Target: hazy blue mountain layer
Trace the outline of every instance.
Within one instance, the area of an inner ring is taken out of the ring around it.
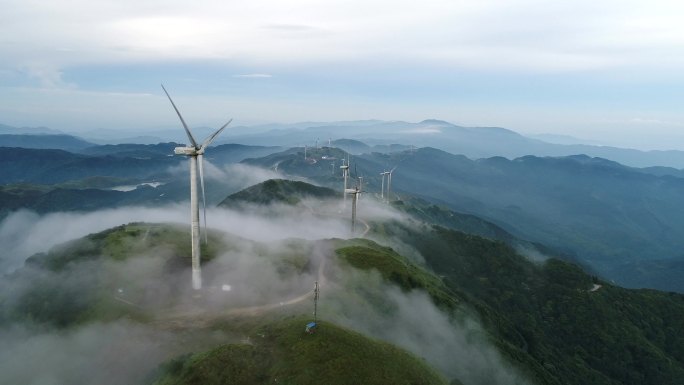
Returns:
[[[353,157],[351,169],[355,177],[363,175],[365,190],[378,193],[381,186],[380,172],[397,167],[393,175],[392,189],[395,193],[412,195],[446,205],[459,212],[472,214],[495,223],[518,237],[549,246],[588,264],[609,278],[628,286],[643,286],[684,291],[683,285],[663,287],[661,280],[648,274],[637,280],[638,270],[624,274],[634,261],[682,259],[681,241],[684,237],[684,180],[670,175],[659,176],[604,159],[581,156],[554,158],[524,157],[511,160],[500,157],[475,160],[429,148],[390,154],[376,153]],[[341,175],[327,176],[326,168],[318,163],[304,162],[300,154],[285,152],[260,159],[248,159],[246,163],[270,167],[277,162],[282,172],[314,178],[324,184],[341,188]]]
[[[41,149],[59,149],[69,151],[77,151],[94,145],[94,144],[74,136],[66,135],[50,135],[46,134],[36,135],[23,135],[5,134],[0,136],[0,147],[15,147]]]
[[[565,138],[560,142],[553,138],[547,141],[521,135],[514,131],[498,127],[465,127],[434,119],[428,119],[420,122],[386,121],[375,120],[330,122],[305,122],[290,124],[266,124],[254,126],[232,126],[218,139],[217,144],[240,143],[247,145],[297,147],[327,145],[329,140],[335,141],[334,146],[342,148],[354,154],[373,151],[384,152],[405,148],[409,146],[432,147],[456,154],[461,154],[474,159],[501,156],[511,159],[528,155],[543,156],[567,156],[581,154],[609,159],[627,165],[637,167],[664,166],[684,169],[684,151],[675,150],[663,151],[647,151],[588,144],[573,144],[581,141]],[[105,144],[136,143],[181,142],[185,140],[182,130],[174,129],[148,131],[142,136],[139,130],[93,130],[76,134],[92,142]],[[0,134],[32,134],[39,133],[64,134],[58,131],[45,128],[17,128],[0,125]],[[207,127],[195,127],[197,137],[209,135],[213,130]]]

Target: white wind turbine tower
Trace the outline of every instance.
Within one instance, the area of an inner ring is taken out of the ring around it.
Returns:
[[[358,179],[358,186],[359,194],[356,195],[358,195],[357,200],[360,198],[360,193],[363,189],[363,176],[359,176]]]
[[[348,194],[353,195],[352,198],[352,208],[351,229],[351,233],[353,237],[355,231],[356,213],[357,204],[359,195],[361,192],[361,190],[358,184],[355,188],[351,189],[345,189],[345,196]]]
[[[384,172],[380,173],[382,179],[381,190],[381,200],[384,201],[385,182],[385,177],[390,174],[389,173],[388,171],[382,171]]]
[[[197,173],[199,169],[199,177],[200,181],[204,214],[205,238],[205,243],[207,242],[206,219],[206,209],[203,167],[203,156],[206,149],[217,136],[231,123],[231,119],[219,129],[208,137],[201,145],[197,143],[178,109],[163,85],[162,86],[164,91],[181,121],[190,142],[186,147],[176,147],[174,150],[175,154],[188,156],[190,167],[190,191],[191,213],[192,277],[192,285],[193,289],[198,290],[202,288],[202,283],[200,261],[200,247],[199,210],[197,190]]]
[[[391,201],[391,194],[390,196],[391,186],[392,174],[394,171],[398,166],[396,166],[388,172],[388,177],[387,194],[387,198],[388,202]]]
[[[349,172],[349,158],[347,158],[347,160],[346,165],[343,158],[342,163],[342,164],[339,169],[342,169],[343,173],[344,182],[343,193],[343,201],[346,208],[347,185]]]

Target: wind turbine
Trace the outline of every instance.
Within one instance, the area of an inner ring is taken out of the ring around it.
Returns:
[[[343,157],[342,164],[339,169],[342,169],[344,181],[343,194],[343,198],[344,206],[346,207],[347,186],[348,177],[349,173],[349,158],[347,158],[347,161],[345,165],[344,158]]]
[[[381,200],[385,201],[384,200],[385,180],[385,177],[390,174],[389,173],[388,171],[382,171],[384,172],[380,173],[382,179],[381,190]]]
[[[191,212],[191,233],[192,267],[192,285],[193,289],[198,290],[202,288],[202,283],[200,261],[200,247],[199,210],[197,191],[197,174],[199,169],[199,176],[202,196],[202,200],[204,215],[205,237],[205,243],[207,242],[206,219],[206,205],[203,168],[203,156],[206,149],[217,136],[231,123],[231,119],[215,132],[205,139],[201,145],[197,143],[182,116],[166,89],[161,85],[164,91],[181,121],[190,142],[186,147],[176,147],[173,152],[178,155],[185,155],[189,157],[190,173],[190,190]]]
[[[345,196],[348,194],[353,195],[352,198],[352,208],[351,229],[351,233],[353,237],[355,231],[356,213],[357,203],[359,195],[361,192],[361,190],[358,184],[357,184],[355,188],[351,189],[345,189]]]
[[[359,176],[358,179],[358,185],[359,195],[363,188],[363,176]],[[359,196],[356,198],[358,199],[361,197]]]
[[[394,171],[398,166],[396,166],[388,172],[388,181],[387,192],[387,196],[388,202],[391,201],[391,194],[390,196],[391,186],[392,174]]]

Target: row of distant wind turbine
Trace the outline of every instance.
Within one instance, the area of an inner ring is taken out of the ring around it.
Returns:
[[[393,167],[390,171],[384,171],[380,173],[382,179],[381,190],[381,200],[388,202],[390,201],[391,185],[392,174],[396,169],[398,166]],[[385,178],[387,178],[387,193],[386,195],[384,194],[385,188]]]
[[[347,195],[352,195],[352,205],[351,230],[352,236],[355,232],[355,228],[357,207],[357,203],[361,194],[363,191],[363,176],[357,176],[357,182],[354,188],[348,188],[349,168],[349,158],[345,164],[344,159],[343,158],[340,168],[342,170],[344,183],[343,188],[343,204],[346,208],[346,203]],[[392,174],[398,166],[396,166],[389,171],[384,171],[380,174],[382,178],[381,193],[381,200],[388,202],[390,201],[391,187],[391,182]],[[385,197],[385,179],[387,177],[387,189],[386,200]]]
[[[205,245],[207,241],[206,204],[203,165],[203,156],[207,148],[218,135],[231,123],[232,118],[220,128],[208,137],[205,140],[201,145],[197,143],[184,119],[167,91],[162,84],[162,88],[169,99],[183,126],[190,142],[186,147],[176,147],[174,150],[175,154],[188,156],[190,168],[190,191],[191,213],[191,242],[192,264],[192,285],[193,289],[198,290],[202,288],[202,281],[200,261],[200,239],[199,216],[199,210],[197,190],[197,174],[199,170],[199,175],[202,197],[202,201],[204,216],[204,227]]]
[[[232,119],[228,120],[222,127],[206,138],[202,144],[198,144],[174,102],[163,85],[161,87],[171,103],[182,124],[190,143],[184,147],[175,147],[174,154],[188,156],[190,168],[191,237],[192,281],[192,288],[199,291],[202,287],[200,240],[199,209],[197,189],[197,175],[199,172],[203,211],[205,245],[207,241],[206,202],[203,163],[203,156],[207,148],[224,129],[231,123]],[[342,169],[344,181],[343,197],[345,208],[347,194],[352,195],[352,211],[351,230],[353,235],[355,230],[356,214],[357,203],[362,190],[363,177],[359,177],[355,187],[348,189],[349,169],[349,157],[345,163],[342,159]],[[389,200],[391,185],[391,176],[396,167],[391,170],[381,173],[382,181],[381,196],[384,200],[384,187],[385,175],[388,179],[387,188],[387,199]],[[306,157],[306,146],[305,148],[305,159]]]

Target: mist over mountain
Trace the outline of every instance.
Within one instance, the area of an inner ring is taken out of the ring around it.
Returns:
[[[66,133],[62,131],[50,128],[44,127],[16,127],[0,123],[0,135],[65,135]]]
[[[537,139],[545,142],[550,143],[566,145],[579,145],[579,144],[600,146],[604,146],[607,144],[597,141],[578,138],[568,135],[543,133],[541,134],[531,134],[525,135],[533,139]]]
[[[251,134],[244,134],[240,132],[227,132],[226,139],[241,143],[257,145],[279,144],[289,146],[315,145],[317,139],[320,145],[325,144],[328,138],[344,138],[359,141],[370,146],[396,143],[406,146],[432,147],[455,154],[461,154],[474,159],[501,156],[511,159],[527,155],[544,156],[567,156],[581,154],[609,159],[634,167],[665,166],[684,168],[684,151],[643,151],[606,146],[600,146],[581,144],[556,144],[526,137],[508,129],[496,127],[462,127],[443,121],[430,119],[416,123],[393,121],[372,121],[300,124],[295,126],[282,125],[269,131]],[[353,154],[362,151],[363,146],[357,143],[351,148]]]
[[[510,160],[501,157],[476,160],[430,148],[396,152],[366,154],[352,157],[353,177],[364,176],[365,190],[378,192],[381,184],[379,172],[398,166],[393,179],[393,190],[401,194],[410,194],[492,222],[516,238],[544,245],[624,285],[682,291],[683,287],[674,279],[664,277],[669,271],[661,266],[680,266],[681,253],[679,243],[682,235],[682,182],[676,169],[662,167],[634,168],[603,159],[580,156],[553,158],[526,157]],[[161,205],[187,199],[188,186],[184,158],[170,155],[176,143],[162,143],[154,145],[131,144],[92,146],[73,154],[65,151],[9,148],[1,154],[0,163],[6,171],[2,175],[2,216],[24,207],[42,213],[64,210],[90,210],[140,204]],[[214,146],[207,154],[207,177],[213,180],[208,185],[206,194],[209,205],[221,202],[226,195],[247,186],[245,176],[253,171],[211,166],[239,162],[264,168],[263,179],[252,181],[259,182],[284,173],[314,179],[323,184],[338,189],[342,180],[339,167],[348,154],[340,149],[324,147],[305,149],[301,147],[281,151],[282,147],[250,146],[230,144]]]
[[[328,1],[14,1],[3,1],[0,24],[0,385],[684,385],[684,36],[684,1],[621,1]]]
[[[41,149],[60,149],[70,151],[77,151],[94,145],[94,144],[73,136],[67,135],[49,135],[45,134],[37,135],[13,135],[8,134],[4,135],[0,135],[0,147],[15,147]]]
[[[103,221],[125,221],[136,217],[181,221],[187,214],[184,206],[171,206],[156,210],[131,208],[80,214],[58,214],[62,219],[30,218],[34,236],[45,240],[23,267],[0,281],[0,380],[30,384],[43,375],[73,383],[126,383],[189,384],[230,378],[236,383],[271,383],[277,378],[312,384],[323,376],[329,384],[346,383],[362,372],[368,383],[381,383],[388,378],[414,378],[411,383],[502,384],[676,384],[683,374],[681,341],[677,325],[684,313],[684,296],[645,290],[626,290],[586,274],[578,267],[556,259],[533,262],[502,242],[433,225],[429,218],[485,230],[494,236],[507,237],[504,230],[419,203],[386,204],[366,195],[359,203],[359,218],[368,222],[367,239],[349,239],[348,216],[337,213],[341,198],[308,198],[290,206],[276,194],[255,203],[245,192],[241,211],[210,208],[209,243],[203,247],[207,289],[200,297],[189,287],[189,236],[186,225],[135,222],[109,228]],[[302,328],[310,319],[312,295],[308,286],[316,279],[320,284],[320,331],[308,336]],[[106,375],[111,360],[97,353],[105,343],[122,350],[117,362],[132,369]],[[66,235],[67,243],[56,241],[54,227],[78,226],[86,236]],[[294,196],[316,189],[311,184],[279,182],[292,188],[285,193]],[[71,352],[68,362],[41,352],[56,350]],[[30,357],[40,357],[42,366],[29,368]],[[358,348],[373,354],[365,359],[355,353]],[[373,357],[383,357],[382,371]],[[244,190],[264,189],[265,183]]]
[[[173,154],[174,143],[162,143],[154,145],[127,144],[86,147],[77,154],[61,150],[39,149],[5,148],[0,157],[0,166],[4,168],[0,181],[0,217],[23,208],[43,213],[59,211],[85,211],[129,205],[158,205],[187,200],[189,188],[186,170],[186,160]],[[206,157],[206,177],[212,182],[207,185],[206,195],[208,204],[215,204],[224,199],[226,193],[236,191],[254,183],[265,180],[275,175],[261,170],[250,170],[235,163],[248,157],[263,156],[280,149],[276,147],[263,147],[228,144],[214,147]],[[211,163],[226,165],[219,168]]]
[[[380,172],[397,167],[392,180],[392,190],[399,194],[408,194],[446,205],[459,212],[472,214],[493,222],[520,238],[546,245],[571,256],[599,271],[607,277],[628,286],[651,287],[681,291],[684,287],[678,284],[665,286],[657,277],[646,274],[639,279],[637,269],[630,274],[621,273],[633,265],[629,262],[655,260],[676,260],[682,257],[680,243],[684,235],[684,180],[670,175],[659,176],[604,159],[585,156],[551,157],[544,158],[528,156],[511,160],[501,157],[475,160],[430,148],[391,154],[372,153],[354,157],[352,165],[353,176],[364,176],[364,184],[369,192],[378,192],[381,186]],[[331,179],[324,166],[304,162],[291,153],[281,153],[258,159],[247,159],[246,163],[270,168],[277,161],[282,172],[310,177],[328,185],[341,183],[341,176]]]
[[[498,127],[466,127],[435,119],[427,119],[420,122],[387,121],[375,120],[328,122],[305,122],[289,124],[267,124],[251,126],[233,126],[228,128],[216,144],[238,143],[255,146],[312,147],[327,145],[328,141],[334,141],[336,146],[354,154],[376,151],[383,152],[402,150],[410,146],[434,148],[475,159],[500,156],[512,159],[528,155],[541,156],[566,156],[582,154],[608,159],[633,167],[663,166],[684,169],[684,152],[678,149],[645,151],[594,144],[564,136],[525,136],[509,129]],[[129,143],[152,144],[163,142],[185,143],[186,139],[180,129],[145,130],[145,136],[141,136],[139,130],[125,130],[103,129],[73,133],[91,142],[102,144],[118,144]],[[214,131],[209,127],[194,127],[197,137],[205,137]],[[16,133],[18,129],[12,128],[10,133]]]
[[[347,368],[337,369],[317,359],[316,352],[355,357],[353,351],[364,344],[395,369],[375,380],[377,363],[369,358],[354,362],[371,384],[398,375],[418,383],[493,384],[673,384],[684,375],[678,325],[684,306],[681,294],[625,289],[617,285],[684,291],[678,278],[684,270],[679,247],[683,234],[684,181],[675,167],[637,168],[586,155],[473,159],[432,148],[398,145],[404,132],[387,141],[331,140],[312,145],[292,147],[274,146],[219,144],[207,150],[205,168],[209,242],[201,248],[207,288],[199,297],[189,288],[188,160],[172,154],[177,143],[95,145],[76,150],[5,148],[0,163],[6,170],[0,188],[0,240],[4,246],[0,259],[0,358],[0,380],[28,384],[44,373],[72,383],[125,383],[188,384],[230,378],[249,383],[273,383],[275,378],[310,383],[309,369],[319,367],[331,384],[351,378]],[[96,353],[96,347],[116,340],[125,345],[132,370],[105,380],[101,375],[110,361]],[[312,339],[300,327],[310,321],[310,283],[320,282],[324,331]],[[341,165],[350,160],[348,187],[360,186],[356,232],[350,233],[350,205],[343,204]],[[521,138],[501,128],[478,129],[473,136]],[[72,352],[74,364],[46,357],[42,351],[57,349]],[[47,364],[36,374],[19,363],[38,356]],[[379,172],[393,170],[391,194],[379,191],[384,182]],[[401,123],[369,121],[347,124],[356,129]],[[421,122],[422,135],[433,135],[427,127],[448,125],[434,120]],[[321,348],[327,339],[338,341],[330,351]],[[189,335],[197,337],[192,344],[178,344]]]
[[[331,189],[316,186],[303,182],[278,179],[271,179],[261,183],[250,187],[230,195],[219,204],[219,206],[230,207],[245,203],[268,204],[279,203],[293,205],[300,203],[303,199],[320,198],[329,198],[341,195]]]

